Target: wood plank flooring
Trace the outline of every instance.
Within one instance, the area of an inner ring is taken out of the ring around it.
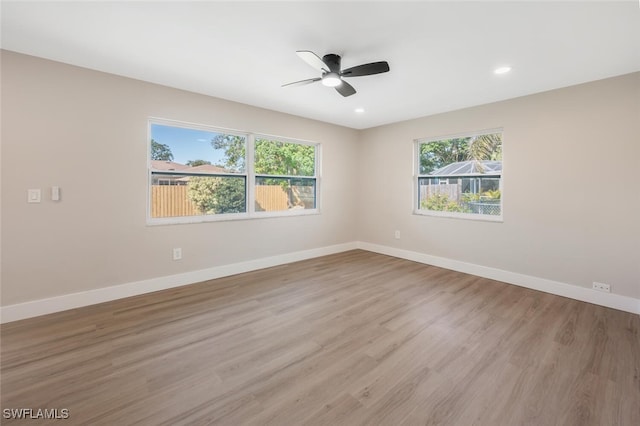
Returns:
[[[299,425],[640,425],[640,316],[425,265],[363,251],[353,251],[22,321],[1,325],[1,408],[68,408],[70,419],[56,423],[102,425],[155,424]]]

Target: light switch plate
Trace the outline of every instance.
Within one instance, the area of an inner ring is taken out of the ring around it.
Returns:
[[[41,201],[41,190],[39,189],[28,189],[28,193],[27,200],[28,203],[40,203]]]

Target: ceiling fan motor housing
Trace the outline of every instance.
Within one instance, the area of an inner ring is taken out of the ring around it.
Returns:
[[[333,54],[328,54],[323,56],[322,61],[329,67],[329,71],[335,73],[339,75],[341,70],[340,65],[341,67],[341,58],[339,55]]]

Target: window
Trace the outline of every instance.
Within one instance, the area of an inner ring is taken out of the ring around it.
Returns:
[[[172,121],[152,119],[149,124],[150,141],[149,182],[149,223],[176,223],[256,217],[274,215],[317,213],[317,169],[319,145],[245,133],[224,131],[206,126],[177,123]]]
[[[316,209],[316,163],[315,146],[269,139],[257,137],[255,141],[255,207],[256,211],[274,211],[308,209]],[[274,197],[278,198],[279,203],[274,201]]]
[[[502,130],[496,130],[479,133],[438,139],[416,140],[416,202],[415,213],[441,216],[495,220],[502,220],[502,189],[503,169],[502,148]]]

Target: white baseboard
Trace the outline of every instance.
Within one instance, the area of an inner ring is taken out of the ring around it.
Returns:
[[[363,242],[351,242],[342,244],[295,252],[173,275],[160,277],[92,290],[53,297],[0,307],[0,323],[5,323],[129,297],[261,269],[356,249],[360,249],[453,270],[570,298],[633,313],[640,314],[640,299],[614,294],[597,292],[593,290],[569,284],[503,270],[386,246]]]
[[[91,305],[162,290],[256,270],[346,251],[357,249],[357,242],[351,242],[342,244],[295,252],[226,265],[155,278],[81,292],[69,294],[17,304],[0,307],[0,324],[62,311]]]
[[[357,246],[360,249],[448,269],[470,274],[553,294],[632,313],[640,314],[640,299],[616,294],[599,292],[591,289],[565,283],[484,266],[464,262],[391,247],[364,242],[359,242]]]

